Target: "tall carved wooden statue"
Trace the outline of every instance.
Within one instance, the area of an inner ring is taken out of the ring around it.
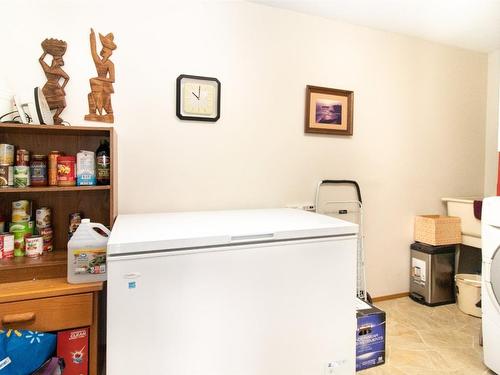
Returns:
[[[114,37],[112,33],[106,35],[98,34],[102,45],[102,49],[99,56],[96,49],[96,39],[94,30],[91,28],[90,39],[90,44],[92,56],[97,70],[97,77],[90,79],[91,93],[88,94],[89,114],[85,116],[85,120],[112,123],[114,122],[113,110],[111,103],[111,95],[114,91],[112,86],[115,81],[115,71],[113,62],[109,59],[113,52],[117,47],[114,41]]]
[[[65,88],[69,80],[69,77],[61,67],[64,66],[63,56],[65,53],[67,48],[67,44],[65,41],[54,39],[45,39],[41,44],[43,51],[44,51],[39,60],[47,79],[47,81],[42,89],[44,95],[51,110],[55,110],[54,118],[54,124],[61,124],[63,120],[59,116],[66,106],[65,95]],[[50,67],[44,60],[47,55],[48,54],[52,56],[52,61]],[[63,79],[62,86],[60,83],[61,77]]]

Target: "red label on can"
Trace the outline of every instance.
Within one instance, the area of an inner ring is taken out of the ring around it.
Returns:
[[[4,234],[0,234],[0,260],[3,256],[3,258],[13,258],[14,256],[14,235],[6,233],[2,233]]]
[[[25,248],[26,256],[29,257],[37,257],[43,254],[43,238],[40,236],[32,236],[30,237],[26,237],[25,240]]]
[[[41,236],[42,236],[43,240],[43,251],[48,252],[53,250],[53,242],[52,244],[53,236],[53,231],[51,227],[46,227],[48,228],[40,228],[38,231]]]

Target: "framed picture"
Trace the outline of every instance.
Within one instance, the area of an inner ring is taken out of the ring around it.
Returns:
[[[220,81],[215,78],[182,74],[177,78],[176,85],[176,113],[178,118],[182,120],[203,121],[216,122],[220,117],[221,85]]]
[[[353,92],[351,91],[336,89],[313,86],[308,85],[306,91],[305,133],[312,133],[342,135],[353,135]]]

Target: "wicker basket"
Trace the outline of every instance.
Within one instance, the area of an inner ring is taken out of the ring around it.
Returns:
[[[444,216],[438,215],[422,215],[415,217],[414,234],[415,241],[416,241],[432,245],[448,245],[461,243],[461,222],[459,217]]]

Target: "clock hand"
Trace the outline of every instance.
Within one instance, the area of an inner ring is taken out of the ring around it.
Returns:
[[[201,86],[199,86],[198,99],[200,98],[201,94]]]
[[[198,96],[197,96],[193,91],[192,93],[199,101],[200,97]]]

